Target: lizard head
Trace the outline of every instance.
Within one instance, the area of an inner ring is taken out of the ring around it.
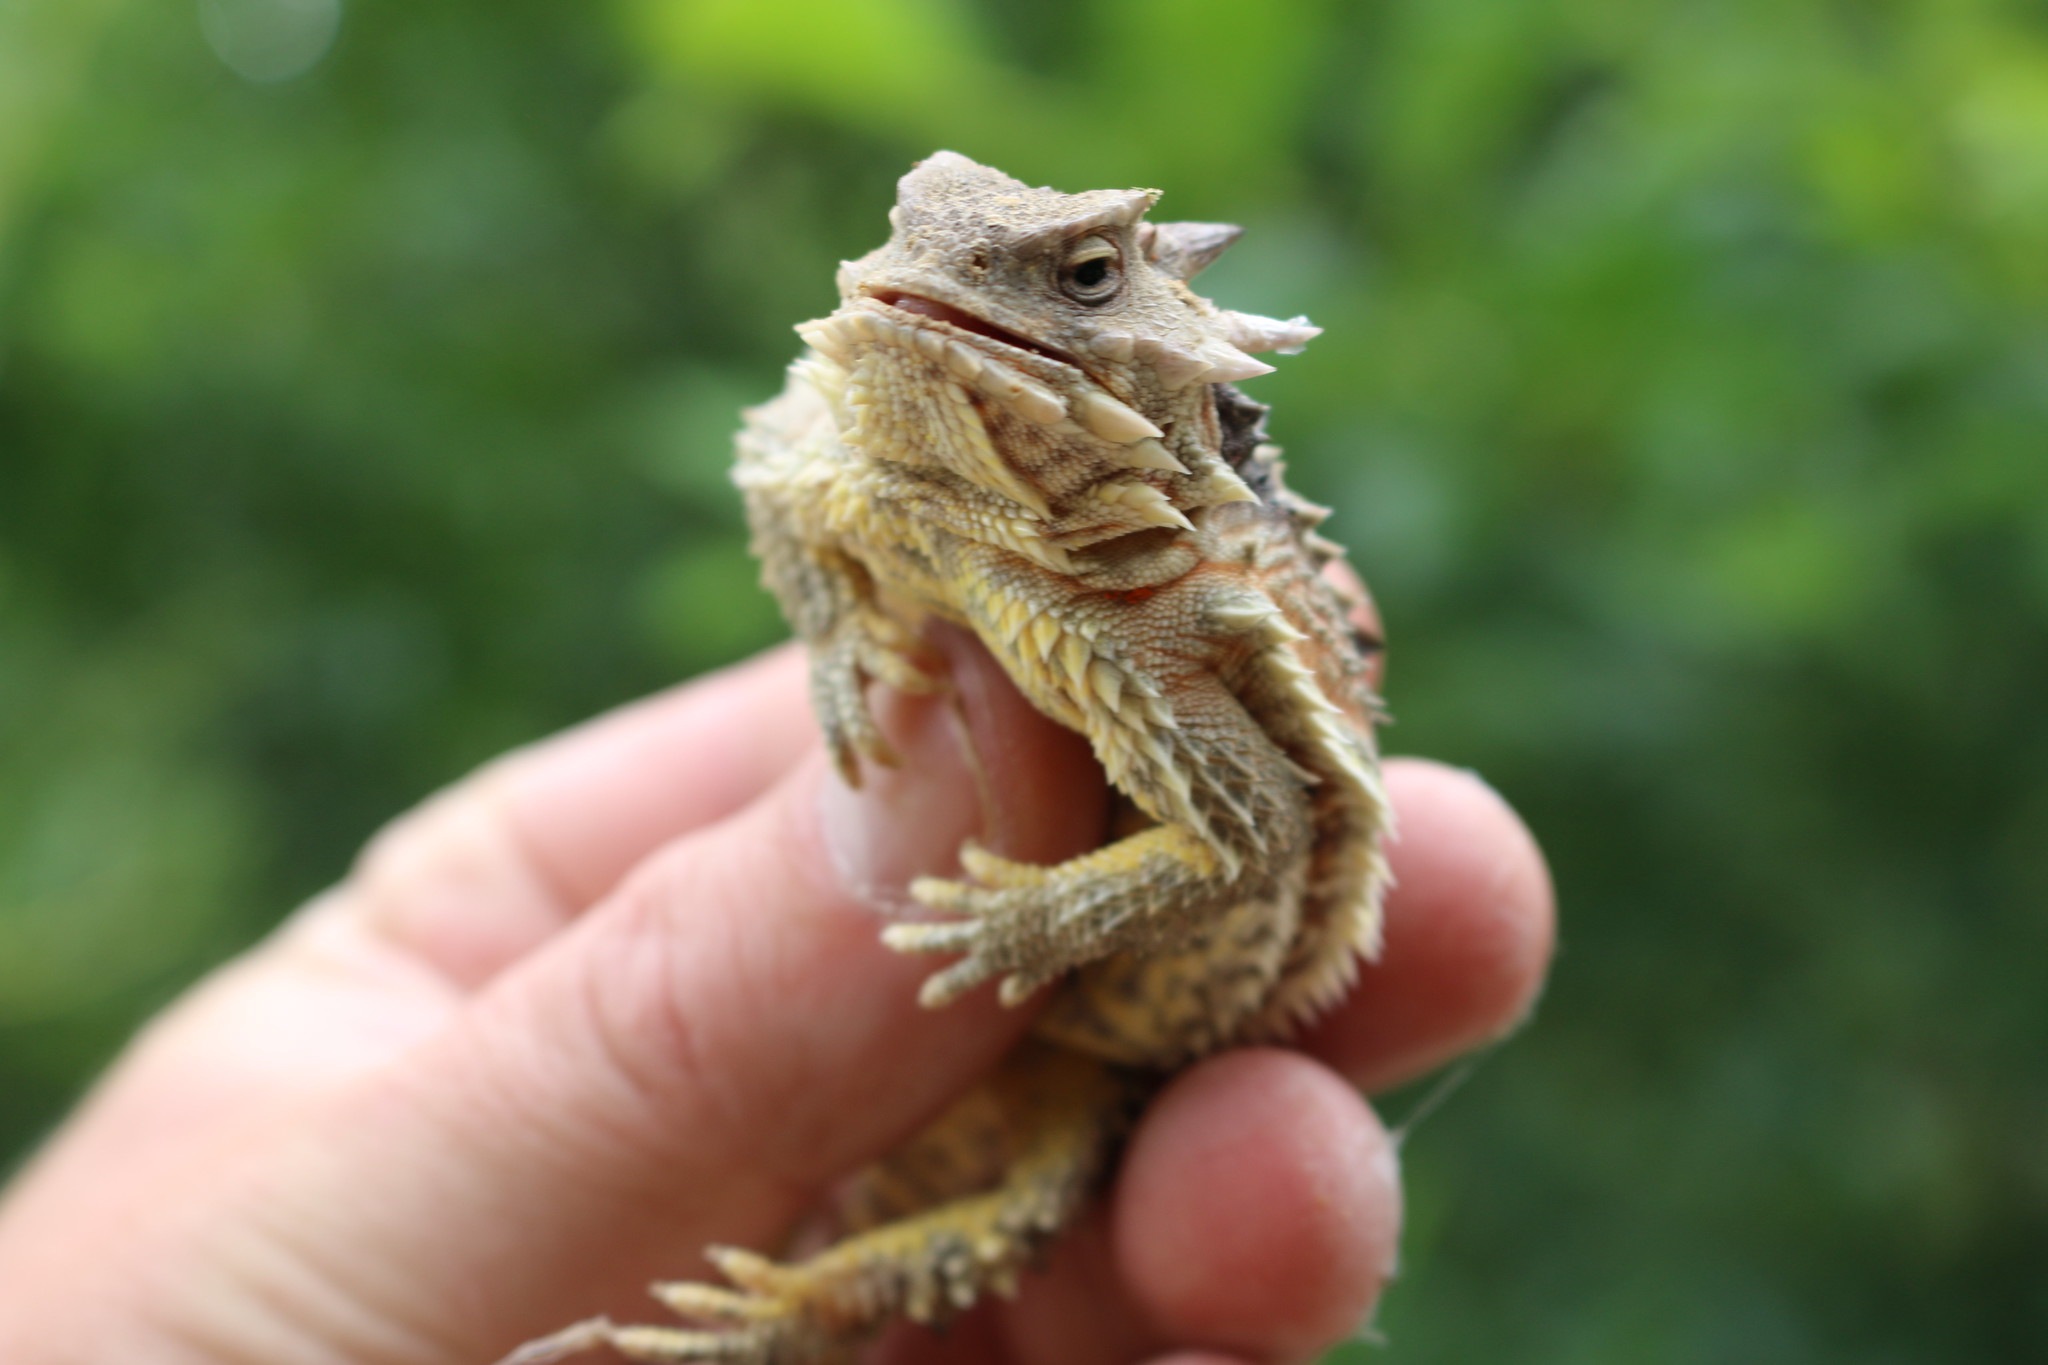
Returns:
[[[1157,191],[1138,189],[1066,193],[1031,186],[956,153],[939,151],[902,178],[886,244],[839,270],[840,310],[798,329],[816,351],[846,369],[847,440],[864,454],[901,463],[941,464],[1037,520],[1032,537],[1055,547],[1074,549],[1142,530],[1192,529],[1189,512],[1254,496],[1223,459],[1211,386],[1270,372],[1250,351],[1296,351],[1319,331],[1300,318],[1285,322],[1223,310],[1193,292],[1186,283],[1238,236],[1229,224],[1147,222]],[[957,439],[936,439],[964,403],[980,415]]]
[[[1102,190],[1073,194],[1032,187],[956,153],[941,151],[921,162],[900,180],[890,240],[875,252],[843,266],[838,280],[844,301],[872,298],[894,306],[970,324],[969,328],[1063,358],[1094,374],[1124,378],[1130,387],[1176,392],[1197,384],[1236,381],[1272,370],[1246,352],[1298,350],[1319,332],[1303,318],[1283,322],[1217,308],[1185,284],[1235,240],[1242,230],[1230,224],[1144,221],[1160,192],[1148,189]]]

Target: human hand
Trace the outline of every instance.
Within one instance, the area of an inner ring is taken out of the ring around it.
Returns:
[[[154,1021],[0,1203],[0,1358],[17,1365],[123,1361],[144,1365],[481,1365],[526,1338],[602,1309],[628,1321],[659,1319],[640,1291],[651,1278],[706,1277],[703,1243],[771,1245],[831,1184],[902,1139],[991,1066],[1030,1021],[981,991],[935,1015],[914,1003],[929,963],[882,948],[868,898],[947,863],[977,822],[976,784],[942,703],[892,698],[885,724],[905,764],[853,794],[831,778],[807,714],[801,657],[786,648],[506,757],[397,822],[374,842],[350,877]],[[1514,1026],[1534,997],[1550,946],[1550,892],[1539,854],[1514,816],[1472,776],[1405,760],[1386,772],[1402,825],[1384,954],[1352,997],[1291,1050],[1245,1049],[1204,1062],[1170,1084],[1134,1133],[1111,1195],[1012,1303],[983,1306],[943,1338],[904,1329],[879,1348],[894,1363],[1298,1360],[1336,1341],[1365,1316],[1392,1269],[1400,1203],[1393,1147],[1355,1090],[1398,1083]],[[1084,744],[1030,711],[979,649],[955,640],[947,649],[984,783],[1001,794],[997,851],[1047,863],[1083,850],[1100,834],[1104,793]]]

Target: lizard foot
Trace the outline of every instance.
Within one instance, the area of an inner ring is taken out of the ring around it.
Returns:
[[[605,1346],[630,1359],[677,1365],[721,1363],[728,1365],[768,1365],[772,1362],[830,1362],[842,1359],[836,1342],[814,1338],[808,1341],[787,1328],[765,1323],[720,1330],[700,1330],[640,1325],[619,1325],[601,1317],[580,1322],[550,1335],[526,1343],[501,1360],[498,1365],[547,1365]],[[707,1286],[656,1286],[656,1290],[691,1288],[719,1294]]]
[[[706,1253],[732,1287],[682,1282],[655,1284],[650,1293],[673,1312],[702,1326],[690,1328],[618,1325],[605,1318],[590,1319],[518,1348],[499,1365],[546,1365],[604,1345],[631,1359],[670,1365],[844,1365],[874,1332],[896,1315],[922,1323],[943,1323],[991,1291],[1008,1297],[1040,1248],[1068,1222],[1106,1168],[1110,1154],[1143,1091],[1130,1075],[1058,1048],[1026,1045],[993,1078],[1007,1158],[995,1189],[954,1199],[853,1235],[800,1263],[781,1263],[742,1248],[714,1247]]]
[[[1050,867],[1018,863],[968,844],[960,857],[970,881],[918,878],[909,889],[917,903],[959,918],[888,926],[881,937],[888,946],[900,952],[962,953],[961,959],[927,979],[919,993],[922,1005],[941,1007],[986,980],[1001,976],[1000,999],[1015,1006],[1058,975],[1155,935],[1177,915],[1199,910],[1225,893],[1232,874],[1209,844],[1180,825],[1152,827],[1087,855]]]
[[[851,786],[860,786],[860,759],[884,766],[896,766],[897,758],[876,724],[866,694],[866,684],[872,679],[909,694],[928,694],[940,688],[940,679],[915,656],[915,642],[900,626],[876,612],[851,613],[830,637],[814,642],[811,676],[812,701],[836,767]]]

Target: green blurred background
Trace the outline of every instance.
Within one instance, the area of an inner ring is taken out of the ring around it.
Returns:
[[[0,1162],[27,1149],[145,1013],[340,872],[378,822],[498,750],[777,639],[783,628],[754,582],[724,465],[736,408],[774,391],[798,321],[830,308],[832,263],[878,242],[896,175],[939,145],[1056,187],[1161,186],[1166,216],[1231,219],[1252,230],[1203,283],[1225,305],[1314,316],[1328,335],[1252,389],[1382,600],[1395,643],[1392,746],[1474,766],[1522,807],[1552,853],[1565,911],[1561,960],[1536,1026],[1487,1062],[1406,1149],[1415,1192],[1403,1276],[1362,1359],[1408,1362],[2014,1361],[2048,1349],[2048,705],[2048,6],[1981,0],[1396,0],[1252,5],[1211,0],[619,0],[358,0],[0,0]]]

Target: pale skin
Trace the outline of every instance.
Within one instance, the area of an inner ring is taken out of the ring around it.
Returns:
[[[834,1181],[900,1142],[993,1063],[1030,1021],[983,989],[935,1014],[915,1004],[930,962],[883,948],[870,895],[946,865],[962,837],[977,832],[1006,855],[1050,863],[1100,837],[1104,791],[1083,743],[1030,711],[975,644],[944,638],[958,700],[882,698],[883,725],[905,765],[850,792],[832,774],[809,716],[801,656],[787,647],[508,756],[402,818],[375,840],[346,880],[157,1018],[0,1201],[0,1358],[17,1365],[483,1365],[520,1341],[602,1308],[621,1320],[658,1321],[646,1281],[709,1275],[699,1250],[709,1240],[769,1248]],[[1359,1093],[1412,1078],[1513,1029],[1536,996],[1552,940],[1552,896],[1540,854],[1506,805],[1471,774],[1408,759],[1386,769],[1401,824],[1385,951],[1348,1001],[1290,1050],[1236,1050],[1183,1073],[1145,1115],[1105,1202],[1012,1302],[983,1305],[942,1338],[899,1327],[876,1350],[891,1365],[1285,1362],[1312,1358],[1366,1317],[1393,1269],[1401,1205],[1393,1144]],[[1000,815],[985,826],[955,717],[962,716]]]

